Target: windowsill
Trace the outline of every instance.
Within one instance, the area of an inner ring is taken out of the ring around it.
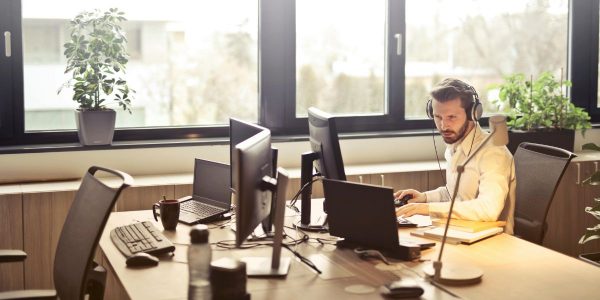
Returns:
[[[93,151],[110,150],[148,148],[177,147],[224,145],[229,143],[229,137],[221,137],[217,138],[204,138],[190,139],[168,140],[119,141],[115,141],[110,145],[88,146],[84,146],[78,143],[43,144],[35,145],[4,146],[0,146],[0,154],[15,154],[36,153],[57,152],[80,151]],[[339,133],[340,139],[358,139],[383,138],[421,136],[431,135],[431,130],[405,130],[401,131],[362,132],[356,133]],[[272,136],[272,142],[277,143],[308,141],[308,135],[292,135],[290,136]]]

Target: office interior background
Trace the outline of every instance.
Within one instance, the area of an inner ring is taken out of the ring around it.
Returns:
[[[564,91],[576,105],[587,109],[595,123],[600,121],[598,89],[599,5],[596,0],[529,0],[525,1],[445,0],[406,1],[394,0],[293,0],[149,1],[0,0],[0,29],[10,33],[12,56],[0,60],[0,149],[0,183],[78,178],[92,164],[124,170],[133,175],[192,172],[194,157],[228,162],[227,125],[229,116],[255,122],[272,130],[275,144],[280,150],[280,165],[290,168],[299,167],[300,153],[308,151],[306,109],[312,105],[338,116],[345,165],[430,160],[436,159],[432,138],[433,123],[426,119],[424,108],[431,87],[445,77],[456,77],[471,83],[478,91],[485,108],[484,116],[503,110],[493,104],[504,76],[519,72],[536,79],[543,70],[572,81],[574,85]],[[123,25],[127,33],[130,58],[127,70],[127,82],[136,92],[131,115],[117,108],[117,128],[113,146],[88,148],[77,145],[74,112],[76,105],[68,89],[57,95],[58,90],[71,75],[64,73],[66,63],[63,44],[69,39],[68,22],[80,11],[118,7],[128,19]],[[600,140],[598,129],[576,136],[575,151],[585,142]],[[442,141],[437,137],[438,153],[444,152]]]

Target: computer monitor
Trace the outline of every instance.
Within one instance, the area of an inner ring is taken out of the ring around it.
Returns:
[[[247,263],[247,276],[287,276],[290,264],[290,258],[280,258],[283,233],[283,222],[285,203],[285,191],[288,176],[282,168],[278,169],[277,180],[271,176],[272,161],[271,140],[270,130],[265,130],[236,145],[233,158],[234,190],[237,199],[236,212],[236,246],[239,247],[261,222],[268,217],[271,211],[271,199],[278,199],[274,209],[275,223],[275,229],[273,251],[271,259],[264,257],[249,257],[241,259]],[[270,197],[276,192],[276,197]]]
[[[235,146],[260,132],[269,129],[256,124],[234,118],[230,118],[229,124],[230,148],[231,187],[233,188],[235,179],[233,175],[233,161]],[[262,229],[266,235],[272,235],[273,215],[268,218],[265,218],[262,223]],[[277,162],[278,152],[276,148],[272,148],[272,167],[271,176],[275,178],[277,170]],[[277,200],[273,199],[272,203],[274,204]],[[273,208],[272,204],[271,211]]]
[[[310,183],[314,175],[313,168],[319,173],[327,179],[346,180],[343,161],[340,148],[336,124],[335,117],[311,106],[308,110],[309,138],[312,151],[302,154],[301,169],[301,187],[306,186],[301,195],[301,219],[297,226],[302,229],[310,231],[326,231],[326,221],[322,224],[310,224],[311,220],[311,188]],[[326,213],[326,205],[324,202],[324,210]]]

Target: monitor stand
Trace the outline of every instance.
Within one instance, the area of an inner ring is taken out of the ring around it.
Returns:
[[[279,168],[278,171],[276,188],[277,194],[277,202],[275,206],[274,222],[273,223],[275,229],[273,239],[272,253],[271,257],[245,257],[240,259],[246,263],[247,277],[284,277],[288,274],[291,263],[291,257],[282,257],[281,254],[283,234],[285,207],[285,193],[289,177],[287,173],[283,168]]]
[[[301,215],[300,221],[294,224],[295,227],[302,230],[312,232],[328,232],[327,217],[325,217],[321,222],[315,223],[310,222],[312,218],[311,211],[311,201],[313,174],[313,167],[314,161],[318,159],[319,157],[318,153],[314,152],[306,152],[301,155],[301,186],[300,184],[301,192],[301,205],[300,209]],[[324,202],[323,203],[323,213],[325,211]]]

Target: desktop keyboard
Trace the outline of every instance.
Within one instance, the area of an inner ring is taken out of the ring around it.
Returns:
[[[111,240],[115,245],[124,255],[128,257],[136,253],[141,252],[157,255],[175,251],[174,245],[149,221],[145,221],[143,222],[138,222],[114,228],[110,233]]]
[[[181,204],[181,209],[186,211],[191,212],[202,218],[205,218],[223,212],[223,209],[221,208],[211,206],[202,204],[195,201],[186,201],[182,203]]]

